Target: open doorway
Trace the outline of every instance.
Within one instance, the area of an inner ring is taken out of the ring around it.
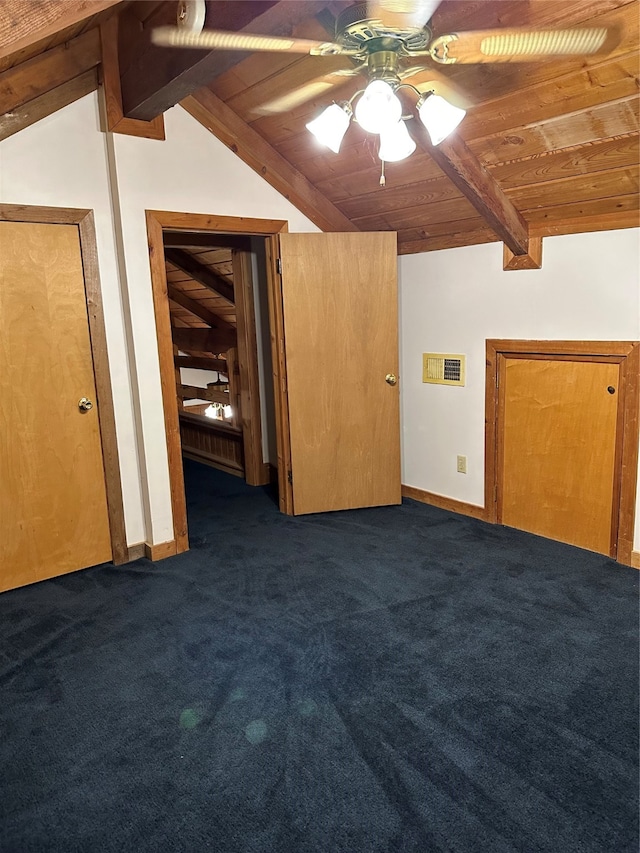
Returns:
[[[259,388],[257,333],[254,266],[248,237],[197,232],[184,233],[162,229],[176,380],[176,393],[183,456],[216,467],[243,478],[254,486],[269,480],[262,450],[262,412],[260,406],[247,405],[246,389]]]
[[[267,291],[267,269],[266,244],[268,237],[286,229],[287,222],[147,211],[147,223],[169,460],[175,541],[178,553],[188,548],[186,509],[182,456],[242,477],[250,485],[262,485],[271,481],[276,467],[276,429],[273,397]]]

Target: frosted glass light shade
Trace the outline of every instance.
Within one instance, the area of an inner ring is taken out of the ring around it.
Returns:
[[[402,112],[402,106],[400,101],[389,84],[382,80],[374,80],[367,87],[358,101],[355,111],[355,118],[364,130],[371,133],[379,133],[385,128],[395,125],[400,119]]]
[[[307,129],[313,134],[320,143],[327,146],[334,152],[338,153],[344,136],[348,128],[352,113],[349,105],[342,106],[335,103],[325,109],[317,118],[306,124]]]
[[[460,123],[466,114],[465,110],[455,106],[437,94],[429,94],[418,108],[419,115],[428,132],[433,145],[437,145],[445,139]]]
[[[385,129],[380,132],[380,138],[379,159],[388,162],[395,162],[404,159],[414,152],[417,143],[411,138],[404,121],[401,120],[393,126]]]

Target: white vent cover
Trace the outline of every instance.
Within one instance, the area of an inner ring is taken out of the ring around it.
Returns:
[[[423,353],[423,383],[463,386],[465,385],[466,355],[457,354]]]

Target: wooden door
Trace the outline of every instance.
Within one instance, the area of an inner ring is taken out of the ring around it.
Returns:
[[[94,375],[78,228],[71,225],[0,222],[0,518],[3,526],[0,541],[0,589],[5,590],[111,560],[112,553]],[[93,402],[93,408],[83,413],[77,404],[84,396]]]
[[[329,233],[323,234],[280,234],[283,360],[286,377],[275,389],[287,398],[280,403],[288,413],[288,482],[291,494],[290,510],[297,514],[401,503],[399,407],[399,385],[386,382],[387,374],[398,375],[398,328],[396,234],[392,233]]]
[[[499,469],[499,518],[504,524],[604,554],[612,554],[617,520],[614,516],[617,428],[620,393],[620,364],[601,361],[542,358],[502,358],[500,364],[500,429],[502,457]]]

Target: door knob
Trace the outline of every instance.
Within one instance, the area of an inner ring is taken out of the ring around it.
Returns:
[[[84,413],[90,411],[93,407],[93,402],[89,399],[84,397],[79,400],[78,405],[79,410]]]
[[[385,378],[385,381],[390,385],[396,385],[397,381],[397,379],[396,375],[392,373],[388,373]]]

